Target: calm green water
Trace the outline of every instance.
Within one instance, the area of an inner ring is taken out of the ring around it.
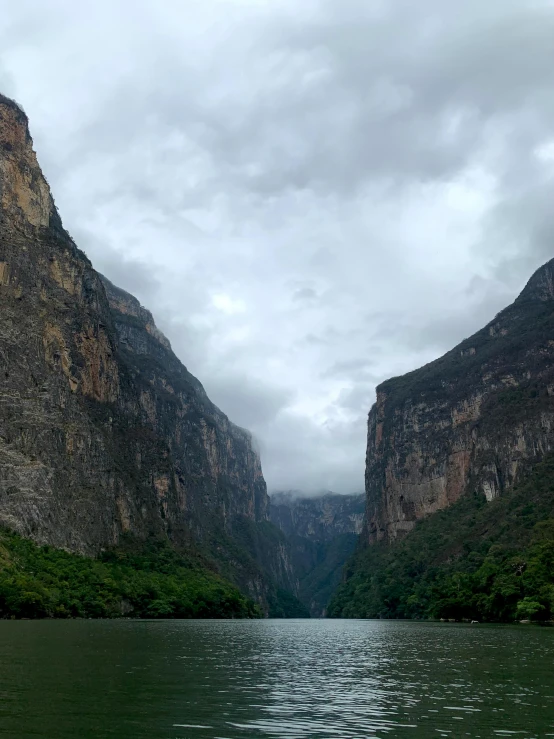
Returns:
[[[370,737],[554,737],[554,629],[531,627],[498,627],[363,621],[105,621],[45,622],[0,622],[0,736],[12,738],[82,739],[112,737],[119,739],[233,739],[241,737],[364,739]]]

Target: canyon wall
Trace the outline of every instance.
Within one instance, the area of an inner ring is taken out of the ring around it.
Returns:
[[[362,530],[364,507],[364,494],[350,495],[342,495],[330,493],[322,495],[307,497],[297,493],[289,492],[276,492],[271,495],[270,514],[271,521],[276,525],[288,536],[295,535],[318,542],[329,541],[337,536],[345,533],[352,534],[359,534]]]
[[[123,535],[168,537],[176,546],[195,546],[221,564],[223,572],[259,601],[264,603],[270,580],[286,588],[295,588],[284,546],[269,522],[269,502],[258,456],[248,432],[236,426],[209,400],[200,382],[181,364],[151,316],[136,299],[98,274],[64,229],[33,149],[26,115],[16,103],[0,95],[0,523],[41,543],[91,555],[119,543]]]
[[[366,516],[362,538],[365,543],[394,539],[410,531],[418,520],[452,504],[467,491],[480,491],[490,501],[512,487],[522,474],[554,447],[554,263],[553,259],[535,273],[514,303],[500,313],[484,328],[439,359],[409,374],[386,381],[377,388],[377,401],[369,413],[366,467]]]
[[[314,497],[304,497],[299,493],[280,492],[271,494],[270,519],[286,535],[292,572],[298,584],[296,593],[314,618],[323,616],[332,593],[341,581],[343,566],[354,550],[363,525],[365,502],[365,494],[351,495],[339,495],[330,493]]]

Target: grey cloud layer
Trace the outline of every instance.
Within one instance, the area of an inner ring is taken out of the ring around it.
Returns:
[[[363,484],[366,416],[377,382],[427,362],[485,323],[516,295],[531,271],[553,254],[554,101],[551,79],[554,66],[554,4],[548,0],[472,0],[454,5],[440,0],[369,2],[365,0],[274,0],[210,0],[204,3],[100,0],[87,10],[68,0],[21,0],[0,18],[0,87],[23,103],[31,119],[36,145],[68,228],[101,272],[140,298],[153,312],[182,360],[201,379],[212,398],[237,422],[250,428],[260,444],[265,475],[271,488],[359,490]]]

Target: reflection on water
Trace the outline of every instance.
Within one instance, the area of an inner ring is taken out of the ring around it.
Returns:
[[[554,629],[363,621],[241,621],[89,622],[0,622],[0,737],[28,739],[101,739],[106,736],[121,739],[233,739],[245,737],[365,739],[371,737],[554,737]]]

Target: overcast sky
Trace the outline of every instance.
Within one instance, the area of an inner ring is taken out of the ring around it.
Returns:
[[[0,0],[0,91],[18,100],[29,114],[35,145],[66,227],[97,268],[149,307],[181,359],[233,421],[250,429],[258,441],[269,489],[362,491],[367,417],[377,383],[434,359],[487,322],[516,295],[535,268],[554,255],[554,2],[539,0],[105,0],[86,3],[73,0]]]

